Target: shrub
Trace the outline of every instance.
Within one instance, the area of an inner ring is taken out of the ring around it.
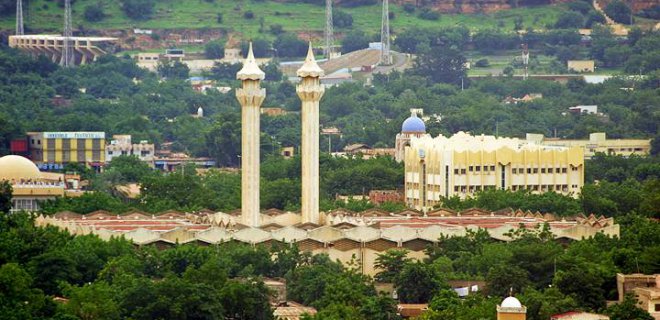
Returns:
[[[245,19],[254,19],[255,15],[253,11],[249,10],[247,11],[243,14],[243,15]]]
[[[216,22],[219,24],[223,23],[223,14],[221,13],[217,13],[216,16]]]
[[[213,41],[211,41],[206,44],[204,52],[206,57],[210,59],[220,59],[224,57],[224,44],[221,42],[217,40]]]
[[[411,3],[405,3],[403,6],[404,11],[408,13],[413,13],[415,10],[415,5]]]
[[[584,16],[578,12],[572,11],[568,11],[561,15],[560,15],[555,24],[554,27],[558,29],[566,29],[581,28],[584,24]]]
[[[483,59],[479,59],[479,60],[475,62],[475,67],[481,67],[479,68],[488,67],[490,66],[488,59],[484,58]]]
[[[278,35],[284,33],[284,29],[282,25],[280,24],[270,25],[270,33],[275,34],[273,35]]]
[[[154,0],[122,0],[122,9],[127,16],[132,19],[137,20],[146,20],[150,18],[153,13],[155,4]]]
[[[90,22],[95,22],[100,21],[105,18],[105,14],[102,7],[100,3],[99,3],[95,5],[89,5],[85,7],[83,17],[84,15],[84,19]]]
[[[429,9],[425,9],[419,14],[419,18],[427,20],[431,20],[436,21],[434,20],[439,20],[440,16],[440,13]]]
[[[333,23],[334,27],[343,28],[347,27],[351,27],[353,23],[353,19],[352,15],[346,12],[342,11],[335,11],[333,14]]]

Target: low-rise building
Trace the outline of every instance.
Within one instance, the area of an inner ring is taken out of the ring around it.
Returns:
[[[404,202],[403,192],[399,190],[371,190],[369,193],[370,202],[376,205],[379,205],[386,202],[399,203]]]
[[[565,147],[547,146],[514,138],[505,138],[490,136],[474,136],[460,132],[450,137],[439,136],[434,138],[427,135],[412,138],[409,146],[405,148],[405,194],[407,206],[419,210],[426,211],[441,203],[443,198],[455,196],[465,198],[485,189],[529,190],[534,193],[553,192],[575,196],[579,194],[584,182],[584,150],[579,147]]]
[[[660,320],[660,274],[655,274],[655,286],[645,288],[641,287],[633,289],[636,299],[637,297],[638,307],[646,311],[657,320]]]
[[[580,114],[598,114],[598,106],[596,105],[577,105],[577,106],[569,108],[569,112]]]
[[[606,132],[590,133],[589,139],[569,139],[547,138],[540,134],[536,134],[526,133],[526,140],[546,146],[569,147],[579,147],[583,149],[585,159],[589,159],[597,153],[604,153],[610,155],[617,155],[626,156],[636,155],[645,156],[649,155],[651,147],[651,139],[607,139]]]
[[[643,309],[653,316],[656,320],[660,320],[660,274],[649,275],[641,274],[631,274],[627,275],[618,273],[617,276],[617,286],[619,302],[623,301],[626,294],[633,294],[637,300],[639,308]]]
[[[105,164],[105,132],[28,132],[28,142],[31,158],[41,169],[61,169],[68,163],[82,163],[95,169],[98,170]]]
[[[497,306],[497,320],[526,320],[526,306],[523,306],[517,298],[511,296],[504,299],[501,304]]]
[[[568,60],[567,63],[567,67],[569,71],[573,71],[582,73],[585,72],[594,72],[595,70],[595,64],[594,60]]]
[[[141,160],[148,163],[152,168],[154,165],[155,149],[155,145],[149,143],[145,140],[142,140],[138,143],[132,143],[132,135],[113,135],[113,138],[106,147],[106,154],[105,159],[107,163],[111,162],[113,158],[120,156],[136,156]]]

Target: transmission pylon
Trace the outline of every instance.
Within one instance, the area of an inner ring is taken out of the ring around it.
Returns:
[[[16,35],[24,35],[24,30],[23,11],[22,0],[17,0],[16,9]]]
[[[389,17],[389,13],[388,0],[383,0],[382,16],[381,39],[381,64],[386,65],[392,65],[392,59],[390,51],[390,36]]]
[[[528,73],[529,55],[529,51],[528,46],[527,44],[523,44],[522,47],[522,61],[524,66],[524,70],[523,79],[525,80],[527,79],[529,75]]]
[[[65,0],[65,11],[64,32],[62,65],[65,67],[70,67],[74,65],[74,53],[72,43],[71,41],[72,33],[71,0]]]
[[[334,34],[332,6],[332,0],[326,0],[326,15],[325,38],[325,47],[324,54],[329,61],[331,58],[332,49],[334,44]]]

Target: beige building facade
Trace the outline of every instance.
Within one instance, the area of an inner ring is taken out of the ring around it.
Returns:
[[[584,159],[583,150],[578,147],[563,147],[545,146],[513,138],[497,138],[493,136],[472,136],[466,133],[460,132],[451,137],[440,136],[433,138],[426,136],[411,139],[410,144],[405,150],[405,199],[409,207],[419,210],[427,211],[440,204],[443,198],[455,196],[466,198],[486,189],[529,190],[534,193],[541,193],[551,191],[574,196],[578,195],[584,183]]]
[[[577,147],[583,148],[585,159],[589,159],[597,153],[604,153],[610,155],[619,155],[627,157],[633,155],[646,156],[650,154],[651,144],[651,139],[607,139],[606,133],[602,132],[589,134],[589,139],[577,140],[568,140],[553,138],[547,138],[540,134],[534,134],[530,133],[526,134],[526,140],[532,142],[546,146],[568,147],[566,148]]]

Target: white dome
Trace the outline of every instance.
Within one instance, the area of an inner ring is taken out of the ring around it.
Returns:
[[[513,297],[508,297],[502,301],[501,306],[501,307],[506,308],[522,308],[522,304],[521,303],[517,298]]]
[[[15,155],[8,155],[0,158],[0,180],[4,180],[37,179],[41,178],[41,174],[37,166],[30,160],[24,157]]]

